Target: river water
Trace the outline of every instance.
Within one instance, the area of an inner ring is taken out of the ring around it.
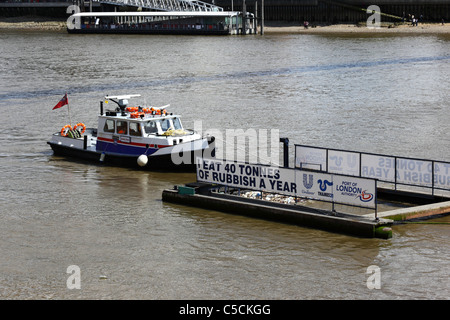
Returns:
[[[450,295],[449,268],[449,217],[434,219],[432,224],[394,225],[392,239],[364,239],[161,202],[162,189],[195,181],[195,174],[184,174],[144,172],[71,161],[54,156],[46,142],[52,134],[69,122],[67,106],[56,110],[51,109],[67,91],[69,96],[70,122],[95,126],[100,101],[104,95],[139,93],[153,106],[170,104],[173,111],[182,114],[186,128],[201,121],[202,129],[278,129],[280,136],[288,137],[292,143],[446,161],[450,161],[450,93],[450,35],[376,35],[354,34],[204,37],[200,36],[69,35],[64,32],[0,31],[0,195],[0,298],[5,299],[447,299]],[[379,289],[369,289],[369,266],[378,266],[381,280]],[[80,269],[80,288],[70,289],[68,267],[75,265]]]

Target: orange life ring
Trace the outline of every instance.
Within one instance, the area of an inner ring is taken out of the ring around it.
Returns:
[[[130,116],[132,118],[138,118],[142,115],[144,115],[144,112],[133,112],[135,113],[131,113]]]
[[[80,123],[76,124],[73,128],[73,130],[77,130],[78,127],[82,127],[80,134],[81,134],[81,135],[85,133],[86,129],[86,127],[83,123]]]
[[[65,125],[61,130],[60,134],[62,135],[60,136],[66,137],[68,132],[71,130],[72,130],[72,126],[70,125]]]
[[[127,106],[126,111],[131,112],[137,112],[138,111],[138,107],[128,107]]]

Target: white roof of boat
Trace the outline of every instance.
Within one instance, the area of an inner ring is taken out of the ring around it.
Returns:
[[[120,99],[118,100],[129,99],[135,97],[139,97],[142,95],[138,94],[133,94],[129,95],[125,95],[111,96],[105,96],[105,99]]]
[[[233,11],[208,11],[204,12],[196,11],[160,11],[158,12],[88,12],[76,13],[71,16],[74,17],[127,17],[131,16],[138,17],[151,17],[176,16],[204,17],[228,17],[235,16],[239,14],[239,12]]]

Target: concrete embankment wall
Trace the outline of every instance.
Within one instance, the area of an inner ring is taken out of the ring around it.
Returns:
[[[273,21],[296,22],[302,23],[306,20],[312,23],[354,23],[367,21],[368,15],[366,11],[367,7],[372,4],[380,7],[382,13],[408,19],[413,15],[419,19],[422,15],[423,22],[439,22],[443,20],[450,23],[450,1],[446,0],[380,0],[369,2],[361,0],[264,0],[264,13],[265,21]],[[7,17],[30,15],[57,17],[67,17],[66,8],[73,4],[72,0],[49,1],[43,0],[39,2],[26,0],[19,2],[0,0],[0,16]],[[233,0],[233,7],[230,0],[215,0],[213,4],[223,7],[225,11],[243,11],[243,0]],[[246,11],[261,15],[261,6],[262,0],[245,0]],[[114,6],[104,5],[94,2],[94,11],[114,11]],[[388,16],[382,16],[382,21],[396,22],[401,20]],[[211,4],[212,0],[202,0]]]
[[[279,21],[298,22],[303,23],[304,19],[312,23],[353,23],[366,21],[368,17],[366,10],[369,5],[376,5],[380,7],[382,13],[403,17],[407,20],[409,15],[413,15],[418,18],[422,15],[424,21],[431,22],[441,22],[443,17],[445,21],[450,22],[450,1],[446,0],[424,0],[420,1],[414,0],[379,0],[370,2],[359,0],[336,0],[332,1],[326,0],[264,0],[264,16],[266,21]],[[261,0],[246,0],[246,9],[250,12],[255,12],[255,3],[258,3],[258,16],[261,12]],[[228,0],[215,0],[215,4],[224,8],[224,10],[231,10],[231,2]],[[233,10],[242,11],[242,0],[234,0]],[[401,21],[391,17],[383,16],[381,21]]]
[[[68,18],[67,9],[70,6],[74,4],[73,0],[20,0],[16,1],[10,0],[0,0],[0,17],[15,17],[28,16],[48,18],[58,18],[63,20]],[[114,11],[114,6],[101,5],[100,3],[92,2],[92,11]],[[90,7],[88,0],[85,6],[80,7],[82,11],[88,11]]]

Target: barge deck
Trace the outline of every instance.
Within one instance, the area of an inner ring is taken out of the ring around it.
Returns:
[[[174,189],[167,189],[162,192],[162,200],[166,202],[174,203],[245,216],[301,226],[366,238],[378,238],[387,239],[392,237],[392,230],[390,227],[394,222],[389,219],[375,219],[371,217],[332,212],[325,210],[320,210],[299,205],[291,205],[279,203],[272,203],[267,201],[256,199],[248,199],[229,194],[222,194],[215,191],[216,186],[210,184],[196,183],[192,183],[184,186],[175,186]]]

